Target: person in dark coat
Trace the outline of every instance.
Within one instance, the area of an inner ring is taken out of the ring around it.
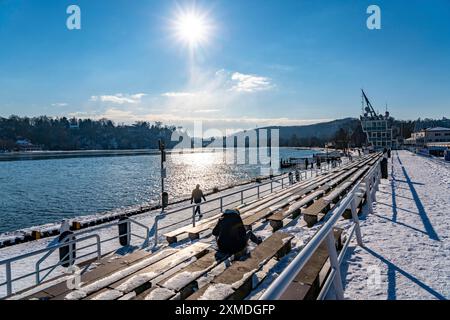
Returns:
[[[200,185],[197,185],[195,189],[192,191],[191,200],[191,205],[194,201],[196,205],[197,203],[198,205],[195,209],[194,215],[199,214],[199,215],[200,220],[203,216],[201,213],[201,208],[199,204],[202,202],[202,198],[205,202],[206,200],[202,190],[200,189]]]
[[[256,244],[260,244],[262,240],[250,231],[246,231],[245,227],[241,218],[239,210],[236,209],[232,210],[227,209],[220,218],[212,233],[216,238],[219,251],[226,254],[233,255],[245,249],[249,239]]]

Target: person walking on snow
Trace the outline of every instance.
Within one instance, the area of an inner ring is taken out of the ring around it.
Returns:
[[[195,207],[194,217],[198,212],[200,220],[203,216],[201,213],[201,208],[199,204],[202,202],[202,197],[205,202],[206,200],[202,190],[200,189],[200,185],[197,185],[195,189],[192,191],[191,200],[191,205],[193,202],[198,205]]]

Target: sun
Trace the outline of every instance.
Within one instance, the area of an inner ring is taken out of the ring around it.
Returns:
[[[195,48],[207,42],[210,36],[211,29],[211,25],[206,14],[193,9],[189,10],[179,11],[174,21],[174,26],[176,38],[181,42],[187,45],[191,48]]]

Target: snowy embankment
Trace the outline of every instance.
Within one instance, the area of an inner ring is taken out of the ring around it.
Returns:
[[[349,248],[341,271],[344,283],[345,295],[347,299],[450,299],[450,164],[437,160],[416,155],[407,151],[393,152],[393,162],[389,161],[389,179],[381,182],[376,197],[373,214],[363,216],[361,223],[365,248],[358,247],[354,241]]]

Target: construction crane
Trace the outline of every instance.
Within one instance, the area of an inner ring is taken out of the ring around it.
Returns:
[[[377,118],[379,117],[377,113],[375,111],[371,103],[368,98],[363,89],[361,89],[363,98],[363,102],[364,114],[365,117]],[[365,102],[365,106],[364,104]]]

